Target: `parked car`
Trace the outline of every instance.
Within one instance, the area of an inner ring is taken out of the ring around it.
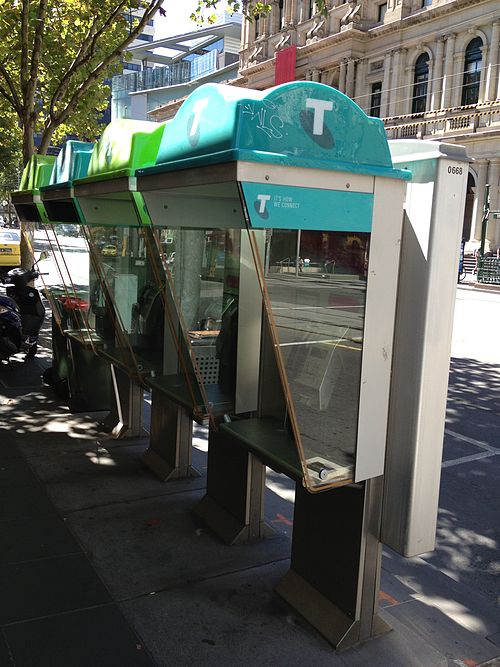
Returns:
[[[0,267],[7,267],[12,268],[20,266],[21,262],[20,239],[20,232],[17,230],[1,228],[0,231]]]
[[[117,256],[117,249],[116,245],[110,244],[106,244],[108,245],[103,246],[101,252],[103,256]]]

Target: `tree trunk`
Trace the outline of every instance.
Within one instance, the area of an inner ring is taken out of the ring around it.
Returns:
[[[23,166],[25,166],[29,161],[34,153],[34,121],[30,118],[23,120]]]
[[[38,154],[46,155],[47,151],[50,146],[51,140],[56,127],[52,124],[44,130],[42,135],[40,145],[38,149]]]
[[[21,243],[20,247],[21,253],[21,268],[30,269],[34,262],[34,255],[31,247],[26,238],[32,237],[30,226],[20,221],[19,222],[21,233]],[[34,122],[30,118],[23,121],[23,165],[25,167],[35,152],[34,145]]]

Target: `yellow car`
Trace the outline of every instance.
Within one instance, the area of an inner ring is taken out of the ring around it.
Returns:
[[[4,229],[0,229],[0,266],[5,267],[12,267],[12,268],[20,266],[21,262],[20,241],[20,234],[19,230]]]
[[[115,245],[109,244],[107,245],[106,245],[102,248],[101,252],[103,256],[117,256],[117,248]]]

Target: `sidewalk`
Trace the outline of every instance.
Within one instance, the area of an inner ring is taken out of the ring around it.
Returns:
[[[383,616],[394,630],[388,634],[338,654],[272,591],[289,566],[293,489],[286,478],[270,472],[266,503],[268,518],[278,531],[274,538],[242,546],[227,547],[196,523],[190,510],[204,494],[205,477],[161,484],[142,465],[139,458],[147,446],[147,438],[114,441],[98,430],[98,415],[72,414],[40,382],[41,371],[50,363],[49,350],[43,348],[41,358],[10,370],[0,369],[0,625],[0,666],[102,667],[210,665],[395,667],[500,665],[500,616],[495,605],[468,586],[453,579],[420,557],[406,560],[387,550],[383,559],[381,603]],[[203,472],[206,468],[206,433],[196,428],[194,465]]]

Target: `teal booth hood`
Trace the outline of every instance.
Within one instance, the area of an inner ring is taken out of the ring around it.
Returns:
[[[138,175],[149,175],[161,172],[238,160],[352,172],[408,179],[409,175],[399,170],[394,170],[383,123],[380,119],[368,117],[357,104],[334,88],[318,83],[301,81],[284,84],[264,91],[258,91],[217,84],[207,84],[199,87],[187,98],[172,121],[168,124],[159,148],[155,166],[139,170]]]

